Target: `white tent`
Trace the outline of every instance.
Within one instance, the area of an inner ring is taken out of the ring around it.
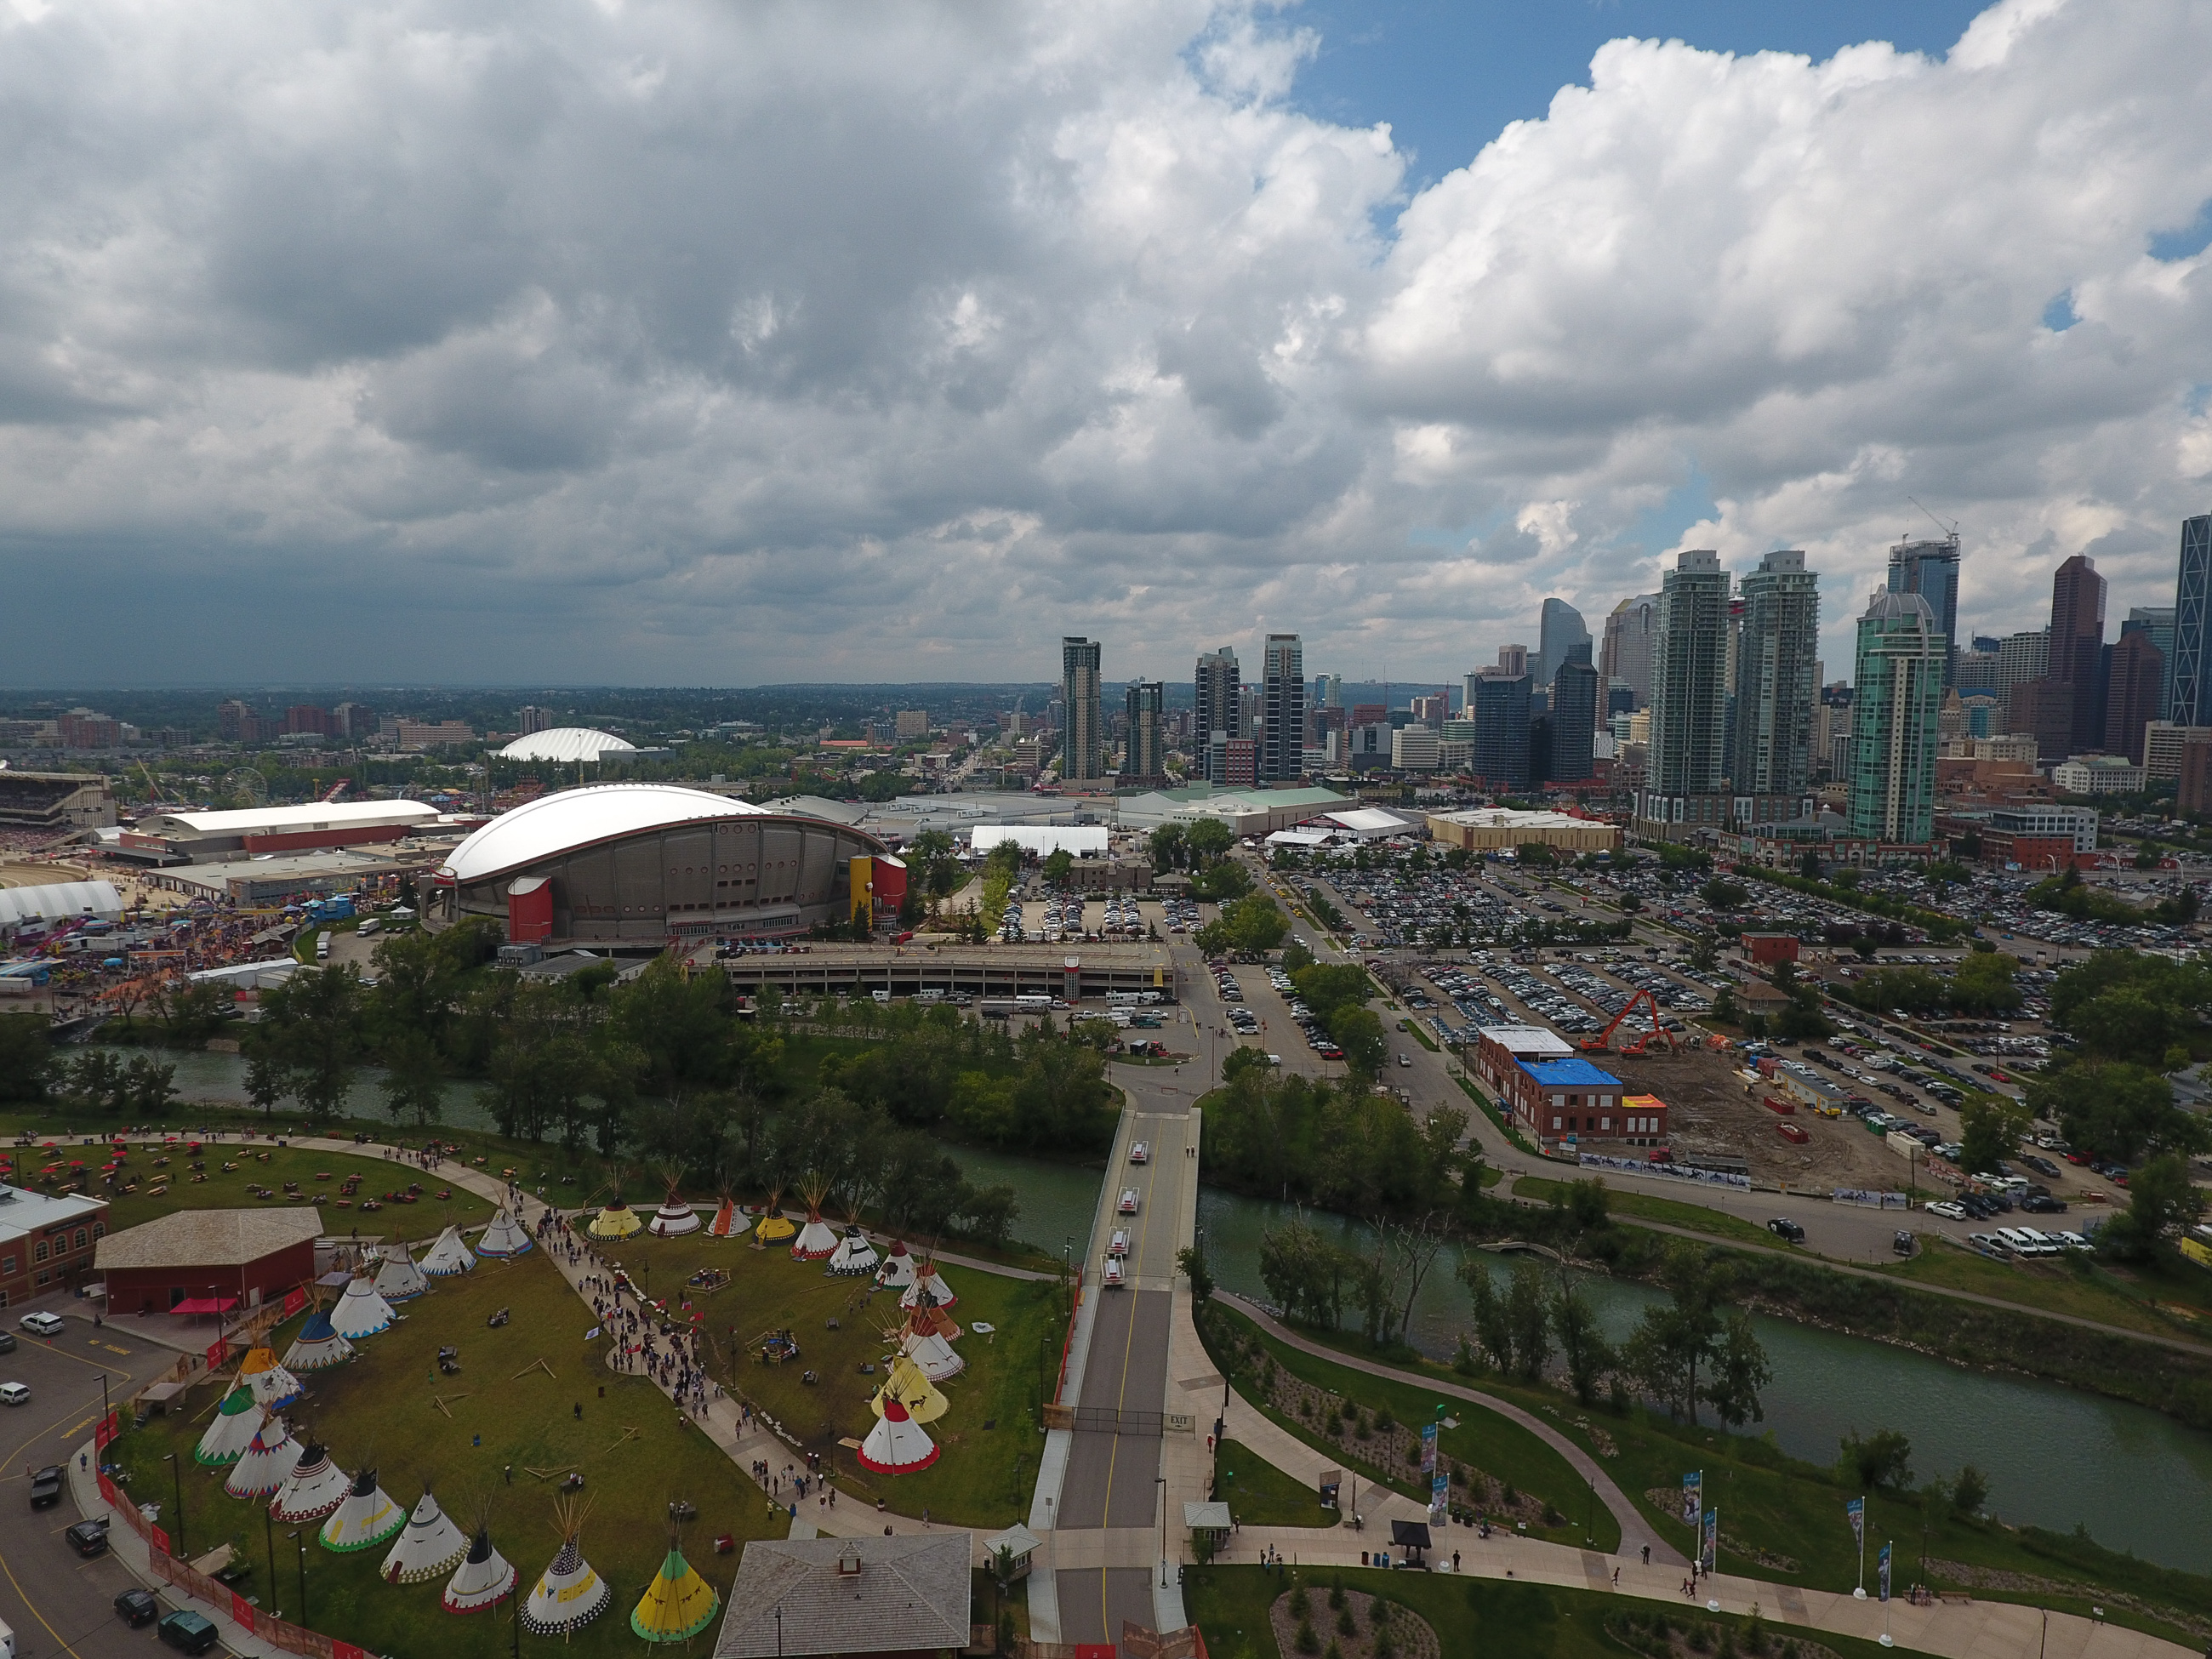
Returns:
[[[404,1243],[384,1248],[382,1265],[376,1274],[374,1291],[388,1303],[397,1303],[422,1295],[430,1287],[421,1268],[415,1263]]]
[[[374,1468],[364,1467],[357,1475],[344,1498],[325,1521],[319,1535],[323,1547],[336,1553],[349,1553],[374,1547],[402,1529],[408,1522],[407,1513],[380,1490]]]
[[[496,1258],[517,1256],[531,1249],[534,1246],[527,1230],[502,1206],[477,1246],[478,1255]]]
[[[523,1624],[536,1635],[562,1634],[581,1627],[601,1613],[611,1600],[611,1589],[581,1556],[577,1532],[569,1528],[555,1559],[535,1584],[522,1609]]]
[[[872,1272],[879,1265],[879,1257],[872,1246],[856,1228],[846,1235],[829,1260],[828,1269],[832,1274],[856,1276]]]
[[[887,1289],[903,1290],[914,1285],[917,1278],[914,1261],[903,1240],[893,1242],[877,1278],[878,1285]]]
[[[448,1224],[419,1265],[422,1272],[434,1277],[451,1276],[471,1271],[475,1264],[475,1257],[463,1241],[458,1228]]]
[[[950,1308],[958,1300],[937,1268],[933,1255],[923,1260],[915,1282],[906,1290],[901,1299],[902,1306],[910,1308],[923,1304],[925,1296],[934,1306]]]
[[[439,1504],[427,1488],[380,1571],[388,1583],[417,1583],[445,1573],[456,1566],[469,1552],[471,1540]]]
[[[447,1611],[464,1614],[489,1608],[513,1592],[518,1576],[515,1569],[492,1547],[486,1528],[479,1528],[462,1563],[455,1570],[441,1599]]]
[[[357,1276],[350,1279],[331,1318],[333,1329],[341,1337],[351,1341],[380,1333],[391,1326],[395,1316],[391,1306],[366,1277]]]
[[[270,1410],[280,1409],[303,1395],[304,1389],[289,1370],[277,1362],[271,1349],[258,1346],[249,1352],[242,1363],[239,1382],[252,1389],[256,1401]]]
[[[251,1445],[268,1413],[254,1400],[251,1389],[242,1385],[232,1389],[198,1443],[194,1454],[196,1461],[206,1467],[222,1467],[235,1463]]]
[[[933,1331],[909,1330],[902,1345],[902,1351],[933,1382],[945,1381],[965,1369],[965,1361],[943,1336]]]
[[[700,1230],[702,1223],[695,1209],[672,1189],[647,1224],[647,1231],[655,1237],[669,1237],[684,1236]]]
[[[224,1482],[224,1491],[235,1498],[269,1498],[281,1489],[304,1455],[304,1449],[279,1417],[270,1413]]]
[[[313,1370],[335,1365],[350,1358],[354,1351],[351,1344],[335,1332],[330,1313],[319,1310],[311,1315],[285,1356],[284,1365],[291,1370]]]
[[[269,1507],[272,1521],[294,1527],[320,1520],[337,1510],[348,1494],[350,1484],[346,1476],[331,1461],[325,1448],[317,1443],[307,1445],[301,1458]]]
[[[875,1473],[891,1474],[914,1472],[928,1468],[937,1461],[940,1449],[897,1399],[886,1400],[883,1414],[870,1431],[857,1455],[860,1464]]]
[[[730,1237],[740,1236],[750,1228],[753,1219],[736,1205],[729,1194],[725,1192],[715,1215],[707,1230],[710,1237]]]
[[[790,1253],[793,1259],[803,1261],[821,1261],[832,1257],[839,1246],[839,1235],[821,1217],[818,1212],[811,1210],[806,1222],[793,1240]]]

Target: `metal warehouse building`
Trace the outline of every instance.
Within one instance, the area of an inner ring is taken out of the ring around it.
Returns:
[[[671,938],[785,936],[852,915],[857,880],[862,899],[895,907],[903,895],[904,867],[875,836],[851,826],[752,805],[700,790],[659,784],[614,784],[580,788],[540,797],[490,822],[459,844],[440,870],[426,918],[434,927],[474,915],[504,918],[510,939],[665,944]]]

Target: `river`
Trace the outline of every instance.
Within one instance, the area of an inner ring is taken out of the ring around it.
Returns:
[[[1773,1371],[1760,1428],[1792,1455],[1826,1465],[1845,1430],[1903,1429],[1912,1442],[1914,1468],[1924,1477],[1974,1463],[1990,1480],[1990,1510],[2009,1521],[2068,1533],[2081,1523],[2101,1543],[2166,1565],[2212,1573],[2212,1437],[2142,1407],[2040,1382],[1966,1370],[1909,1351],[1755,1316]],[[1085,1250],[1103,1170],[947,1146],[972,1182],[1013,1186],[1021,1204],[1015,1236],[1048,1254]],[[1292,1213],[1284,1206],[1203,1188],[1198,1220],[1212,1273],[1224,1288],[1263,1301],[1268,1293],[1257,1269],[1261,1234]],[[1447,1249],[1429,1275],[1415,1304],[1409,1337],[1424,1353],[1449,1359],[1468,1316],[1456,1249]],[[234,1054],[154,1051],[177,1064],[176,1084],[185,1099],[237,1103],[242,1097],[243,1063]],[[1586,1287],[1611,1340],[1622,1340],[1658,1294],[1638,1285],[1594,1278]],[[445,1121],[459,1127],[493,1128],[481,1085],[456,1083],[448,1092]],[[348,1101],[348,1115],[386,1123],[377,1072],[365,1069]],[[1313,1221],[1361,1249],[1370,1235],[1360,1223],[1319,1213]],[[1510,1271],[1496,1255],[1478,1255],[1495,1277]]]

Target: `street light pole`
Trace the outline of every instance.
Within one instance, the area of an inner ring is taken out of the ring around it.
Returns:
[[[309,1623],[308,1606],[305,1576],[306,1548],[299,1530],[295,1529],[288,1532],[288,1537],[295,1542],[298,1549],[298,1564],[301,1595],[301,1624],[304,1626]]]
[[[175,1554],[181,1557],[187,1553],[185,1546],[185,1520],[181,1495],[180,1466],[176,1453],[165,1455],[164,1461],[169,1462],[172,1465],[175,1504]]]
[[[1168,1588],[1167,1532],[1167,1477],[1156,1475],[1156,1483],[1160,1489],[1160,1504],[1162,1548],[1160,1588]]]

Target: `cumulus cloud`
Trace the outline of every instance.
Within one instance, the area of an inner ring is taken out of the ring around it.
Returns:
[[[201,3],[0,9],[0,557],[52,624],[11,656],[11,680],[112,675],[102,629],[145,623],[138,672],[744,682],[802,678],[1048,677],[1063,631],[1107,638],[1109,673],[1184,673],[1198,645],[1296,628],[1316,668],[1437,678],[1491,659],[1556,591],[1594,617],[1654,581],[1655,518],[1696,477],[1715,509],[1683,544],[1806,547],[1826,575],[1832,646],[1917,497],[1965,521],[1964,616],[1978,629],[2031,623],[2057,556],[2091,550],[2124,602],[2169,602],[2175,519],[2212,506],[2212,300],[2197,237],[2212,159],[2197,138],[2212,77],[2212,23],[2198,5],[2010,0],[1937,61],[1869,44],[1823,62],[1617,40],[1552,106],[1414,197],[1387,132],[1331,126],[1287,102],[1314,37],[1234,0],[836,7]],[[276,623],[307,605],[337,625],[312,641]]]

